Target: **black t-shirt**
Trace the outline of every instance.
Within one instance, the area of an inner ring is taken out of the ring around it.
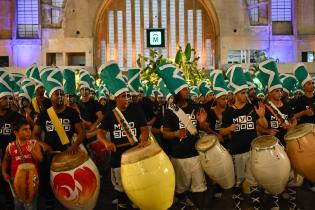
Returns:
[[[144,97],[143,98],[138,104],[142,107],[142,108],[146,117],[147,121],[149,121],[154,117],[157,115],[156,110],[156,108],[154,102],[149,99],[150,98]]]
[[[36,121],[36,125],[40,126],[44,131],[45,133],[45,140],[44,138],[45,143],[46,143],[51,146],[54,151],[63,151],[67,149],[67,146],[62,144],[56,131],[51,121],[47,112],[47,111],[40,113],[37,120]],[[80,118],[79,117],[79,113],[75,110],[69,107],[66,107],[64,111],[59,113],[56,113],[70,141],[72,137],[75,132],[75,124],[81,122]]]
[[[282,127],[280,123],[276,119],[266,107],[265,118],[267,119],[268,123],[268,128],[271,129],[271,128],[274,129],[280,130],[279,131],[276,136],[281,142],[284,146],[284,135],[286,134],[287,130]],[[283,104],[283,106],[278,108],[283,115],[283,119],[285,119],[289,121],[289,119],[293,117],[294,114],[289,104]]]
[[[19,118],[23,118],[23,116],[16,112],[11,110],[10,110],[2,117],[0,117],[0,149],[4,152],[8,144],[9,143],[15,139],[15,136],[11,125],[13,121]]]
[[[222,123],[218,118],[213,109],[211,109],[211,111],[210,109],[208,113],[207,111],[207,122],[208,122],[211,124],[209,125],[211,129],[217,133],[219,133],[220,128],[221,130]]]
[[[129,142],[127,137],[125,133],[121,127],[114,114],[112,110],[106,114],[100,124],[99,128],[110,132],[110,136],[111,140],[115,145],[119,145],[124,144]],[[143,112],[140,108],[132,104],[128,106],[128,108],[124,111],[122,111],[122,113],[129,124],[131,128],[138,140],[141,140],[139,139],[140,133],[140,128],[146,126],[147,126],[147,124],[145,116]],[[111,156],[111,167],[114,168],[120,167],[121,160],[121,156],[123,152],[132,147],[133,146],[125,146],[123,147],[117,148],[116,152],[112,153]]]
[[[95,114],[99,111],[102,111],[102,107],[101,106],[98,102],[93,99],[90,98],[87,102],[79,101],[78,104],[79,110],[80,108],[81,117],[85,120],[89,121],[93,123],[97,120],[97,115]],[[87,114],[82,114],[85,113]]]
[[[187,138],[185,138],[181,140],[179,138],[169,139],[171,143],[171,145],[172,157],[177,158],[188,158],[193,157],[198,155],[198,154],[195,148],[195,144],[199,137],[198,135],[193,136],[187,130]],[[177,131],[177,130],[185,128],[184,125],[174,113],[170,110],[166,110],[165,113],[163,124],[163,128],[168,128],[172,131]],[[196,113],[198,109],[198,106],[191,101],[189,101],[188,106],[182,109],[191,120],[193,124],[197,127],[198,125],[196,117]]]
[[[251,144],[252,140],[257,137],[256,130],[256,122],[259,118],[251,104],[247,103],[242,109],[237,109],[233,106],[227,108],[223,114],[222,121],[222,128],[228,127],[232,124],[238,124],[239,128],[232,133],[232,138],[228,140],[227,145],[229,150],[232,155],[237,154],[241,154],[249,151]]]
[[[315,111],[315,96],[314,96],[311,98],[309,98],[304,95],[298,99],[296,100],[295,105],[295,113],[298,113],[302,111],[310,108],[311,109],[314,111]],[[315,123],[315,115],[311,116],[302,116],[300,119],[299,123]]]
[[[37,100],[40,111],[40,112],[44,112],[45,111],[52,106],[51,101],[47,98],[45,97],[41,103],[41,105],[38,100]],[[32,109],[34,109],[33,104],[32,105]]]

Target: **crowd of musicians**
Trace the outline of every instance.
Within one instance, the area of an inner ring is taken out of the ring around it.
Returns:
[[[209,76],[210,83],[202,81],[196,86],[189,87],[182,71],[171,64],[162,64],[157,67],[157,73],[161,77],[156,87],[141,84],[140,69],[129,69],[126,77],[115,62],[101,66],[98,73],[101,81],[98,85],[87,70],[81,68],[79,87],[75,82],[75,71],[71,69],[60,69],[53,67],[47,67],[41,70],[35,65],[26,69],[25,75],[14,73],[7,73],[4,69],[0,69],[0,144],[2,164],[1,193],[5,198],[5,202],[0,209],[31,210],[37,209],[39,195],[45,198],[45,209],[54,209],[57,202],[51,188],[50,177],[50,169],[53,156],[59,151],[74,155],[82,144],[91,153],[90,145],[97,142],[103,145],[110,156],[111,180],[115,190],[117,209],[129,209],[138,208],[128,199],[121,182],[121,156],[127,150],[133,147],[145,147],[150,144],[149,137],[152,134],[161,147],[170,158],[175,171],[176,182],[174,203],[180,204],[181,208],[204,209],[208,199],[205,193],[208,187],[215,187],[215,196],[219,198],[224,191],[217,184],[210,185],[201,166],[195,144],[202,135],[216,135],[221,143],[232,154],[236,181],[234,186],[231,201],[235,203],[234,209],[240,210],[244,198],[241,186],[245,179],[250,186],[250,193],[253,209],[261,209],[260,198],[265,191],[259,187],[247,165],[252,142],[258,135],[274,135],[285,146],[284,137],[288,130],[301,123],[315,123],[314,110],[315,101],[313,80],[303,64],[299,64],[292,70],[292,74],[279,74],[276,64],[272,59],[259,63],[259,70],[255,74],[262,86],[254,83],[250,72],[237,65],[231,66],[227,71],[211,70]],[[39,176],[39,189],[32,201],[25,203],[15,195],[13,183],[18,166],[23,163],[35,163]],[[290,210],[299,210],[296,200],[297,189],[301,184],[301,180],[297,181],[297,174],[293,172],[285,192],[288,196]],[[278,195],[273,195],[273,210],[279,209]],[[183,110],[184,115],[176,114],[177,109]],[[106,165],[97,165],[100,171]]]

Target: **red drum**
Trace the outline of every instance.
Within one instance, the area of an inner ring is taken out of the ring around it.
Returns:
[[[14,190],[19,200],[23,203],[28,203],[32,201],[37,192],[38,188],[39,181],[36,166],[32,163],[23,163],[18,166],[16,174],[14,180]]]
[[[76,154],[69,154],[65,151],[54,156],[51,167],[51,185],[54,193],[57,199],[67,208],[71,210],[92,210],[95,206],[98,198],[100,186],[100,178],[99,173],[94,163],[88,156],[86,152],[80,149]]]
[[[287,152],[291,162],[292,167],[295,171],[314,183],[315,183],[315,128],[314,124],[307,123],[299,125],[295,128],[289,130],[285,137]]]
[[[279,194],[283,192],[289,180],[291,167],[290,165],[290,161],[282,145],[278,144],[279,140],[275,137],[270,135],[264,135],[257,138],[253,140],[251,147],[250,159],[251,163],[250,165],[253,175],[260,186],[261,186],[269,192],[275,195]]]

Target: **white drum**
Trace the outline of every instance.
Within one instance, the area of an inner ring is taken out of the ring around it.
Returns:
[[[287,184],[289,179],[291,166],[290,165],[290,161],[282,145],[279,144],[279,140],[275,137],[270,135],[264,135],[266,136],[261,136],[254,139],[251,145],[251,151],[250,156],[251,168],[253,175],[258,183],[258,184],[271,193],[275,195],[279,194],[283,192]]]
[[[206,135],[199,139],[196,144],[196,148],[199,154],[201,164],[206,174],[212,179],[216,182],[224,189],[229,189],[233,187],[235,183],[235,176],[233,162],[232,157],[229,153],[219,142],[217,136],[213,135]]]

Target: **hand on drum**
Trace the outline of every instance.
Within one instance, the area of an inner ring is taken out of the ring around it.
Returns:
[[[116,150],[116,145],[114,143],[106,141],[104,142],[105,141],[100,141],[103,142],[107,151],[110,151],[115,152]]]
[[[180,138],[180,141],[188,136],[187,135],[186,129],[182,129],[175,131],[175,135],[174,133],[175,137]]]
[[[66,151],[66,153],[69,155],[73,155],[77,153],[78,153],[79,149],[79,147],[75,144],[71,145]]]
[[[139,145],[138,146],[142,148],[147,146],[150,145],[150,141],[146,140],[148,141],[140,141]]]
[[[313,116],[313,111],[310,107],[309,109],[307,109],[303,111],[304,115],[309,116]]]
[[[279,130],[275,129],[269,129],[269,134],[274,136],[278,134],[277,133],[279,132]]]
[[[259,102],[258,105],[258,109],[255,105],[254,107],[256,112],[259,117],[264,117],[265,115],[265,107],[263,103]]]
[[[8,173],[4,173],[6,174],[3,174],[3,177],[6,182],[9,182],[10,181],[10,177]]]

